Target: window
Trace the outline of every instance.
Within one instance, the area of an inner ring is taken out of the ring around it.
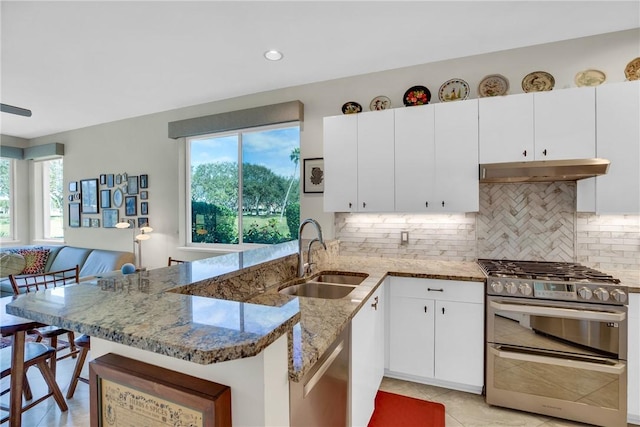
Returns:
[[[14,180],[15,160],[6,158],[0,158],[0,240],[15,240],[14,215],[14,192],[15,194]]]
[[[189,244],[273,244],[297,239],[299,220],[299,160],[300,150],[298,125],[288,126],[256,128],[242,131],[194,137],[187,139],[189,176],[187,187],[189,205]]]
[[[64,236],[64,231],[63,213],[65,205],[63,181],[63,158],[39,162],[42,172],[42,238],[46,240],[62,240]]]

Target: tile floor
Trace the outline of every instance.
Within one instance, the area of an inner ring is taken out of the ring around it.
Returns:
[[[485,405],[483,396],[389,378],[384,378],[380,388],[386,391],[432,401],[443,403],[446,409],[446,427],[482,427],[508,426],[531,427],[574,427],[583,425],[553,418]],[[51,397],[23,414],[23,427],[89,427],[89,387],[80,381],[73,398],[67,400],[69,411],[61,412]],[[71,374],[75,363],[75,359],[66,359],[59,362],[58,367],[57,378],[63,394],[66,394]],[[33,368],[28,373],[35,396],[46,387],[37,369]],[[1,383],[2,389],[7,388],[8,378],[4,378]],[[8,394],[1,397],[2,404],[8,404]]]

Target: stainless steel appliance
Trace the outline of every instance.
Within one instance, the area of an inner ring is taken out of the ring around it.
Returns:
[[[320,427],[333,426],[338,427],[348,425],[348,404],[349,370],[350,328],[344,330],[300,382],[289,381],[290,403],[290,427]]]
[[[604,426],[627,426],[627,301],[628,291],[616,278],[578,264],[481,259],[477,261],[487,276],[486,345],[486,401],[490,404]]]

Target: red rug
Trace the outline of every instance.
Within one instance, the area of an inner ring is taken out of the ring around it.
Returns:
[[[375,400],[375,410],[367,427],[445,427],[445,407],[441,404],[399,395],[382,391],[378,391]]]

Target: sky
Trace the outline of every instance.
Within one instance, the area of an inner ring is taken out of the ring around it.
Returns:
[[[294,171],[294,164],[289,157],[293,149],[299,146],[299,127],[283,128],[243,133],[243,163],[250,163],[264,166],[270,169],[277,175],[289,178]],[[191,141],[191,164],[194,166],[205,163],[228,162],[237,162],[237,135],[228,135],[220,137],[208,137]],[[298,165],[296,172],[300,170]]]

